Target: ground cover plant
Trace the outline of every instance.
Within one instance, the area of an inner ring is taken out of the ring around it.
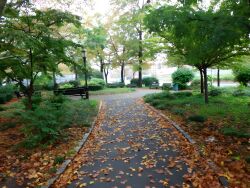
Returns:
[[[61,96],[58,97],[49,95],[41,100],[34,99],[33,108],[32,110],[25,109],[24,101],[20,100],[1,105],[2,111],[0,111],[0,173],[2,174],[0,178],[0,185],[4,186],[5,180],[11,178],[15,178],[17,184],[24,186],[36,186],[44,184],[48,179],[54,175],[58,167],[63,161],[65,159],[71,158],[75,151],[73,149],[76,145],[78,140],[80,140],[85,132],[87,132],[90,126],[97,114],[98,101],[89,100],[71,100]]]
[[[153,94],[145,96],[144,101],[164,112],[168,116],[175,121],[179,123],[182,128],[191,135],[192,138],[196,140],[198,148],[201,150],[203,155],[213,160],[224,172],[233,185],[242,186],[247,185],[247,175],[250,171],[249,156],[250,156],[249,147],[250,147],[248,139],[250,138],[250,110],[249,105],[250,99],[248,95],[250,88],[238,88],[212,89],[211,92],[211,99],[210,104],[205,105],[203,101],[202,95],[195,91],[190,94],[186,94],[189,92],[177,93],[164,92],[157,94]],[[240,95],[235,95],[235,93],[239,93],[239,91],[244,94]]]

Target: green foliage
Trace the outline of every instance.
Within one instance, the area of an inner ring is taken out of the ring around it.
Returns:
[[[61,89],[74,88],[74,85],[67,82],[65,83],[63,83],[59,84],[59,88]]]
[[[40,90],[52,90],[54,89],[54,85],[51,77],[46,74],[42,74],[42,75],[38,77],[35,81],[34,86],[35,91]]]
[[[72,80],[68,82],[70,84],[74,86],[72,87],[79,87],[80,83],[80,81],[76,80]]]
[[[227,136],[232,136],[242,138],[250,138],[250,133],[245,132],[241,131],[236,128],[232,127],[225,127],[221,129],[222,133]]]
[[[157,78],[153,77],[146,77],[142,79],[142,83],[147,87],[149,87],[152,83],[157,82],[155,83],[159,83],[159,80]]]
[[[120,82],[115,83],[107,84],[107,87],[110,88],[121,88],[125,87],[125,84]]]
[[[95,78],[104,79],[103,76],[103,74],[99,71],[94,69],[90,71],[92,72],[89,73],[89,76],[92,78],[90,79]]]
[[[191,83],[190,87],[193,89],[200,89],[200,79],[194,79]]]
[[[185,89],[187,87],[187,83],[191,81],[194,77],[194,76],[193,72],[189,69],[185,68],[178,68],[172,75],[172,77],[173,83],[178,84],[179,88],[181,89]]]
[[[247,85],[250,81],[250,63],[245,63],[240,65],[236,67],[235,66],[233,73],[234,71],[235,78],[237,81],[245,86],[247,86]]]
[[[171,83],[165,83],[162,85],[162,89],[165,90],[171,90],[172,88],[172,87]]]
[[[177,115],[184,116],[185,112],[185,110],[176,108],[172,110],[173,113]]]
[[[89,81],[89,85],[100,85],[104,87],[105,85],[105,81],[103,79],[97,78],[93,78]]]
[[[208,119],[204,116],[200,115],[192,115],[188,117],[188,120],[202,123],[206,121]]]
[[[173,93],[174,96],[182,98],[180,97],[189,97],[193,95],[192,92],[187,92],[189,91],[185,92],[177,92]]]
[[[218,96],[222,94],[224,92],[222,90],[217,88],[213,88],[209,93],[210,96]]]
[[[138,78],[134,78],[130,80],[130,84],[132,84],[138,86],[139,86],[139,79]]]
[[[17,123],[15,122],[2,122],[4,123],[0,123],[0,131],[4,131],[10,128],[12,128],[16,127]]]
[[[243,88],[238,88],[237,90],[233,91],[232,95],[236,97],[246,96],[250,96],[250,91]]]
[[[0,104],[3,104],[7,102],[12,99],[13,95],[14,95],[15,87],[16,86],[11,85],[7,85],[5,86],[0,86]]]
[[[65,158],[64,156],[56,156],[54,160],[54,164],[62,164],[64,162]]]
[[[23,131],[26,138],[22,145],[23,146],[30,149],[37,147],[41,145],[47,145],[55,143],[59,139],[66,136],[64,129],[73,126],[90,126],[93,119],[97,112],[96,105],[98,104],[94,101],[71,101],[67,100],[62,96],[55,96],[43,100],[34,110],[30,110],[25,112],[21,114],[22,120],[25,124]]]

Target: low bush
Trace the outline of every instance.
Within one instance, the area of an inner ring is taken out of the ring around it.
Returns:
[[[125,84],[120,82],[116,82],[118,83],[111,83],[106,86],[109,88],[121,88],[125,87]]]
[[[11,100],[13,97],[15,89],[15,86],[13,85],[7,85],[5,86],[0,86],[0,104],[3,104]]]
[[[200,80],[198,79],[196,79],[192,81],[190,87],[193,89],[200,89]]]
[[[196,122],[198,122],[202,123],[206,121],[208,119],[204,116],[200,115],[192,115],[188,117],[188,120]]]
[[[80,85],[80,81],[76,80],[72,80],[68,82],[68,83],[74,87],[79,87]]]
[[[181,109],[175,109],[177,108],[173,109],[172,111],[174,114],[184,116],[185,112],[185,110]]]
[[[238,89],[231,94],[236,97],[245,96],[250,96],[250,92],[246,90],[242,89]]]
[[[97,78],[93,78],[89,81],[89,85],[100,85],[104,87],[105,85],[105,81],[103,79]]]
[[[0,131],[2,131],[7,130],[7,129],[16,127],[16,122],[3,122],[5,123],[0,123]]]
[[[132,84],[138,86],[139,84],[139,79],[135,78],[134,78],[130,80],[130,84]]]
[[[250,134],[247,132],[241,131],[233,127],[225,127],[221,129],[221,131],[224,135],[228,136],[232,136],[240,138],[250,138]]]
[[[171,83],[165,83],[162,85],[162,89],[165,90],[171,90],[172,88],[172,87]]]
[[[154,82],[159,83],[159,80],[157,78],[153,77],[146,77],[142,79],[142,84],[143,84],[147,87],[148,87],[154,83]]]
[[[63,83],[59,84],[59,88],[62,89],[74,88],[74,85],[71,84],[66,82],[67,83]]]
[[[234,72],[235,77],[236,81],[237,81],[245,86],[247,86],[247,85],[250,81],[250,64],[248,61],[247,63],[241,64],[234,68],[233,72]]]
[[[172,79],[174,84],[178,84],[180,90],[181,89],[186,89],[187,87],[187,83],[193,80],[194,76],[193,72],[189,69],[185,68],[178,68],[172,75]]]
[[[178,97],[189,97],[193,95],[192,92],[176,92],[172,94],[175,96]]]
[[[223,93],[221,89],[213,88],[215,89],[212,89],[209,93],[210,96],[218,96],[222,94]]]
[[[60,156],[56,156],[54,160],[54,164],[62,164],[64,162],[65,158],[66,157]]]

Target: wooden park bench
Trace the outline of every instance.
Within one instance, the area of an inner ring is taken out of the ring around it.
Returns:
[[[88,99],[89,94],[87,89],[84,87],[76,87],[78,88],[74,88],[60,89],[54,90],[54,94],[57,95],[61,95],[59,94],[66,95],[81,96],[81,98],[85,97],[85,99]]]

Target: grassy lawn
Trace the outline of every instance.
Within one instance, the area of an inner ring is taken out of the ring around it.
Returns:
[[[74,148],[78,142],[81,140],[84,133],[88,132],[89,128],[98,112],[98,102],[94,100],[72,100],[64,98],[50,96],[48,97],[44,97],[39,102],[35,99],[36,106],[33,111],[26,111],[23,104],[23,101],[14,101],[0,106],[0,175],[1,173],[0,182],[8,179],[8,177],[15,177],[17,172],[15,168],[22,168],[22,166],[27,166],[17,176],[17,181],[25,187],[24,181],[30,183],[33,188],[43,184],[50,178],[55,175],[56,170],[64,160],[72,157],[75,153]],[[35,181],[37,178],[36,174],[40,174],[38,181]],[[44,161],[41,163],[38,161]]]
[[[129,93],[135,91],[135,89],[133,88],[104,88],[106,89],[95,91],[90,91],[90,95],[101,95],[110,94],[114,94]]]
[[[164,92],[157,94],[153,94],[145,96],[144,100],[151,105],[160,110],[169,117],[180,125],[185,131],[189,133],[196,142],[196,146],[201,150],[203,155],[213,160],[224,172],[232,183],[236,183],[240,187],[247,184],[247,176],[250,172],[250,144],[249,140],[250,136],[250,88],[246,89],[232,88],[223,88],[218,96],[209,96],[210,103],[206,105],[204,102],[203,96],[198,92],[182,92],[174,93]]]

